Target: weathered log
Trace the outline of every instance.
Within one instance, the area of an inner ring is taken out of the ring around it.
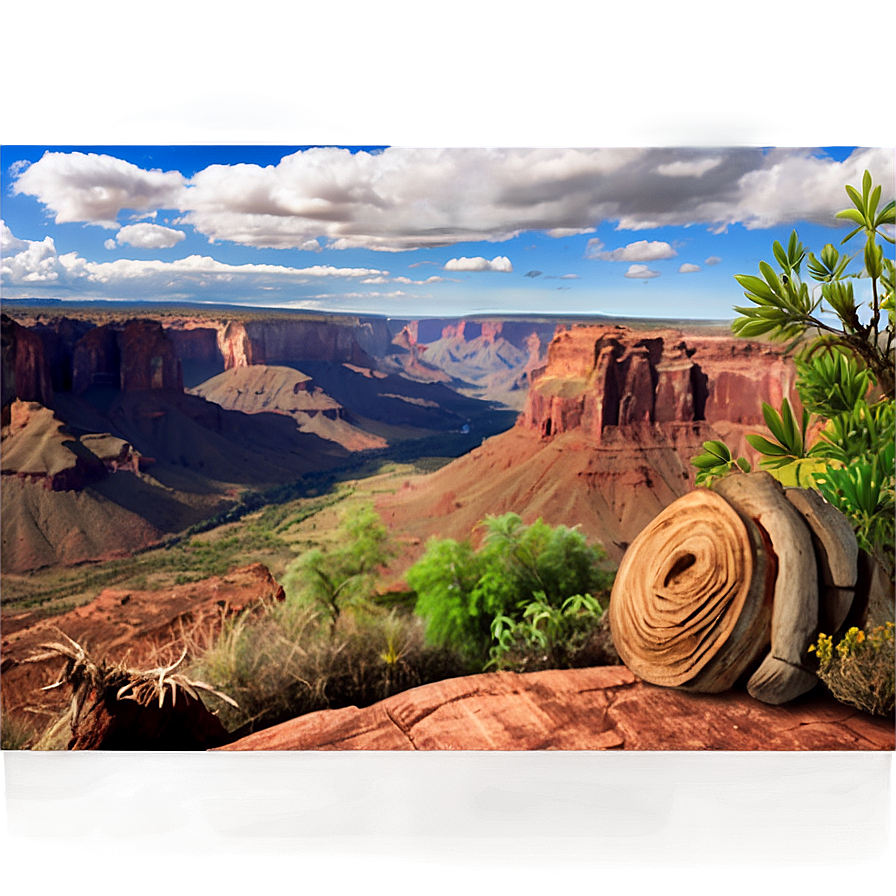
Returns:
[[[799,488],[786,488],[784,492],[787,499],[800,513],[809,526],[817,560],[820,582],[819,627],[822,632],[833,634],[843,625],[854,602],[858,571],[858,544],[852,528],[845,516],[836,508],[824,500],[818,492]]]
[[[774,555],[767,555],[761,531],[746,517],[739,515],[721,495],[700,488],[670,505],[637,537],[627,551],[618,570],[609,608],[611,632],[621,658],[631,671],[649,683],[708,692],[725,691],[768,650],[772,611],[772,586],[775,579]]]
[[[767,535],[778,566],[775,584],[771,634],[771,651],[747,683],[748,692],[757,699],[776,705],[785,702],[811,690],[818,681],[814,673],[807,665],[808,648],[817,635],[819,593],[816,558],[808,526],[784,496],[783,488],[769,473],[762,472],[744,476],[728,476],[715,486],[716,491],[741,513],[749,516]]]

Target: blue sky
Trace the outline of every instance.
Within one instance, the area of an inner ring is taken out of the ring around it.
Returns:
[[[893,149],[765,149],[749,147],[562,149],[447,149],[225,146],[4,146],[0,152],[3,227],[2,294],[5,298],[38,297],[215,303],[353,311],[407,317],[495,312],[592,313],[645,317],[730,318],[742,295],[732,275],[756,272],[759,260],[771,258],[771,242],[786,239],[792,228],[815,250],[846,235],[833,214],[848,204],[844,183],[858,184],[867,167],[893,196]]]
[[[732,275],[751,272],[794,227],[813,249],[843,237],[833,215],[846,204],[845,183],[858,183],[867,167],[892,195],[894,179],[893,3],[599,2],[380,3],[373,0],[153,3],[136,0],[4,0],[0,10],[2,297],[211,302],[356,311],[406,317],[515,312],[730,318],[742,295]]]

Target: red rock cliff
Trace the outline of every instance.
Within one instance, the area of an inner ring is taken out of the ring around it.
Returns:
[[[633,437],[664,440],[676,430],[704,423],[722,435],[733,434],[737,441],[733,447],[747,454],[750,450],[740,437],[747,428],[764,428],[761,408],[763,401],[778,406],[783,397],[794,398],[795,371],[791,362],[771,346],[726,336],[688,335],[672,330],[636,331],[610,326],[582,326],[558,331],[549,347],[547,365],[533,374],[531,387],[521,424],[548,437],[578,428],[594,444],[622,441]]]
[[[121,356],[120,387],[123,392],[151,390],[161,390],[184,391],[180,363],[168,334],[159,322],[146,320],[128,321],[119,337]]]
[[[4,314],[2,320],[2,403],[4,424],[8,422],[8,409],[11,402],[17,398],[26,401],[36,401],[46,405],[51,404],[53,393],[51,376],[42,341],[38,335],[27,328],[21,326]]]
[[[272,319],[246,322],[231,321],[223,325],[218,334],[218,347],[227,369],[258,364],[279,364],[306,361],[318,361],[355,364],[368,367],[373,365],[373,358],[385,356],[389,351],[392,339],[384,320],[306,320]]]

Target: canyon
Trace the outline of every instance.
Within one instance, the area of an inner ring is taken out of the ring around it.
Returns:
[[[720,334],[669,329],[637,330],[615,325],[561,327],[549,347],[546,364],[532,371],[525,405],[516,425],[425,479],[380,502],[382,516],[400,533],[465,539],[476,535],[478,522],[487,515],[515,511],[528,523],[539,517],[551,524],[578,525],[588,537],[601,543],[612,560],[619,561],[628,544],[663,508],[693,487],[695,470],[689,463],[707,439],[720,439],[752,460],[756,458],[744,435],[763,429],[762,402],[779,405],[783,396],[794,401],[795,370],[779,348]]]
[[[628,543],[658,511],[693,486],[692,458],[706,439],[718,438],[750,457],[745,432],[762,427],[761,404],[794,397],[792,363],[770,345],[736,339],[711,327],[680,329],[532,320],[392,320],[351,316],[240,312],[234,314],[165,312],[152,318],[89,309],[58,317],[30,308],[3,315],[3,571],[10,572],[113,556],[155,543],[225,508],[247,492],[293,481],[304,474],[339,467],[359,452],[381,452],[419,442],[423,452],[463,455],[433,476],[381,501],[383,517],[402,534],[467,537],[486,514],[511,510],[554,523],[578,524],[617,561]]]
[[[19,573],[38,568],[108,558],[155,544],[237,502],[243,493],[289,483],[306,474],[342,466],[354,455],[407,444],[406,453],[460,452],[510,425],[512,414],[485,381],[490,363],[511,380],[523,374],[533,352],[524,354],[500,335],[504,322],[470,323],[473,351],[499,348],[512,361],[489,359],[479,366],[480,383],[474,384],[421,359],[428,347],[417,341],[421,329],[461,347],[469,344],[461,321],[414,322],[352,316],[273,313],[147,313],[147,307],[111,310],[73,305],[62,315],[14,303],[2,317],[3,414],[3,571]],[[517,343],[554,327],[542,320],[508,327]]]

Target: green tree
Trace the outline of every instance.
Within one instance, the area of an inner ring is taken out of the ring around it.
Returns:
[[[388,561],[393,554],[386,527],[372,506],[365,505],[344,520],[340,528],[337,545],[326,550],[316,549],[303,554],[290,570],[287,580],[288,585],[302,596],[315,602],[329,619],[331,633],[335,633],[343,608],[347,605],[368,597],[378,568]]]
[[[486,530],[481,547],[475,551],[469,541],[434,540],[429,543],[426,554],[407,572],[407,581],[417,594],[416,612],[425,620],[427,638],[431,643],[455,649],[480,666],[486,662],[493,640],[493,623],[497,617],[520,621],[526,608],[536,597],[548,607],[560,607],[572,595],[607,594],[614,576],[600,567],[607,557],[601,548],[589,545],[578,529],[563,526],[551,527],[540,519],[527,527],[517,514],[509,513],[498,517],[489,517],[481,524]]]
[[[747,435],[747,441],[761,455],[760,466],[787,485],[816,488],[852,521],[861,547],[878,558],[892,579],[894,564],[894,436],[894,263],[877,240],[894,243],[884,228],[894,224],[896,204],[892,200],[880,209],[881,186],[874,187],[869,172],[865,172],[861,193],[851,185],[845,188],[853,206],[836,214],[857,225],[841,242],[846,243],[863,234],[862,271],[850,271],[850,264],[859,254],[843,255],[830,243],[817,256],[805,250],[794,230],[786,249],[776,241],[772,250],[780,268],[777,273],[767,262],[760,263],[761,277],[736,275],[752,306],[734,308],[741,315],[733,323],[734,331],[744,337],[763,336],[789,342],[788,350],[797,349],[797,390],[804,410],[797,416],[785,398],[779,411],[763,403],[763,415],[769,433]],[[704,442],[704,452],[691,462],[697,467],[697,485],[709,485],[717,477],[751,469],[745,458],[735,458],[723,442]],[[800,279],[803,261],[818,285],[812,288]],[[857,304],[853,280],[859,283],[869,298]]]

